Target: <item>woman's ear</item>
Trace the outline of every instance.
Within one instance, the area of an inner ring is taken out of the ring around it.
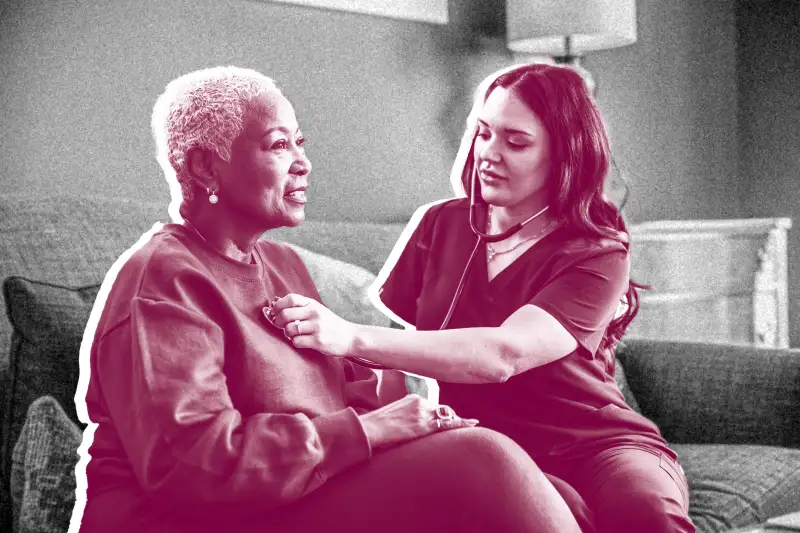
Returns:
[[[201,147],[191,147],[186,154],[187,168],[189,173],[200,187],[206,189],[218,189],[213,167],[213,155],[212,151]]]

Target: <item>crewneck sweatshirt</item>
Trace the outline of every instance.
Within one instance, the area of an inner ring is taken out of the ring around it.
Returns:
[[[277,327],[271,326],[261,310],[277,296],[295,293],[321,300],[299,255],[286,245],[262,240],[255,245],[255,264],[243,264],[213,250],[198,235],[180,224],[167,224],[123,264],[110,291],[94,335],[90,353],[91,373],[86,398],[89,418],[98,425],[90,450],[91,459],[87,466],[88,504],[100,503],[107,491],[141,502],[126,509],[148,509],[149,505],[190,506],[200,503],[254,505],[261,510],[297,500],[324,484],[328,478],[372,456],[370,445],[357,414],[377,408],[377,377],[373,372],[312,350],[296,349]]]

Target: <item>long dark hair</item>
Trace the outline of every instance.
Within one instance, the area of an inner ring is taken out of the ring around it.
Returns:
[[[534,64],[520,67],[501,74],[487,89],[485,100],[497,86],[511,90],[539,117],[548,133],[550,146],[549,209],[556,219],[565,221],[568,226],[582,233],[615,240],[628,246],[629,234],[619,211],[603,194],[605,181],[610,171],[611,154],[608,137],[603,120],[585,83],[578,73],[567,67]],[[597,352],[605,361],[609,369],[613,369],[615,349],[639,309],[639,290],[645,287],[630,280],[623,302],[627,304],[625,312],[611,321],[607,327]],[[465,191],[470,195],[470,182],[475,160],[470,150],[461,180]]]

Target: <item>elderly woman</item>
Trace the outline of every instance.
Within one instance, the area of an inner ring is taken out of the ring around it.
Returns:
[[[80,531],[89,532],[363,532],[484,531],[527,532],[575,532],[579,529],[563,500],[524,451],[506,437],[455,416],[452,410],[410,394],[381,404],[376,393],[377,376],[371,371],[309,349],[298,349],[269,320],[271,302],[292,292],[318,304],[320,298],[301,259],[287,246],[260,239],[265,230],[302,223],[311,167],[293,107],[270,79],[254,71],[228,67],[195,72],[171,82],[154,107],[153,125],[160,161],[180,202],[181,221],[164,225],[128,257],[114,279],[107,279],[108,295],[91,338],[89,383],[85,402],[95,428],[87,470],[87,498]]]
[[[541,65],[523,65],[492,75],[480,86],[451,178],[457,191],[467,195],[419,210],[377,280],[379,307],[409,327],[406,331],[350,324],[302,295],[290,295],[275,303],[276,325],[283,327],[298,348],[319,350],[331,355],[364,357],[376,363],[439,379],[442,399],[463,415],[480,419],[482,425],[510,436],[528,452],[571,506],[584,531],[607,533],[689,533],[696,530],[688,517],[688,485],[675,456],[654,424],[628,407],[614,379],[614,348],[638,310],[637,286],[629,278],[628,234],[616,208],[602,195],[610,158],[609,143],[600,113],[578,74],[569,68]]]

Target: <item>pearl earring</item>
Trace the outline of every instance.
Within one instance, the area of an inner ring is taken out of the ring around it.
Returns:
[[[209,193],[209,195],[208,199],[211,204],[216,204],[219,200],[219,198],[214,190],[207,189],[207,193]]]

